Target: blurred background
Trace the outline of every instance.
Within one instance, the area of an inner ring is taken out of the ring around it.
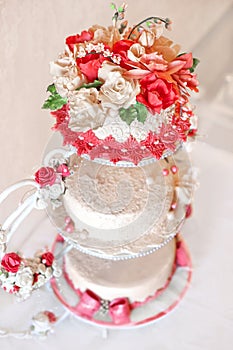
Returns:
[[[0,61],[0,100],[1,104],[0,133],[1,170],[0,177],[0,190],[17,180],[30,176],[40,165],[44,149],[52,134],[51,127],[54,122],[48,111],[42,110],[41,107],[46,97],[46,88],[52,82],[49,73],[49,62],[57,58],[58,54],[64,50],[64,40],[66,36],[77,33],[93,24],[97,23],[107,26],[111,24],[112,11],[109,0],[0,0],[0,38],[1,42]],[[194,99],[200,120],[200,133],[206,142],[231,152],[233,148],[233,118],[232,114],[233,88],[233,0],[162,0],[145,0],[141,1],[128,0],[127,18],[130,24],[134,24],[151,15],[155,15],[171,18],[173,31],[166,34],[182,47],[182,52],[193,51],[194,56],[199,58],[201,62],[197,70],[200,82],[200,95]],[[117,5],[122,3],[118,0]],[[207,133],[209,137],[205,139]]]

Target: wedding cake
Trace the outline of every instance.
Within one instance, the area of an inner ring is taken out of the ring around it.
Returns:
[[[42,108],[49,109],[56,121],[53,130],[58,131],[47,145],[42,167],[37,170],[33,179],[25,179],[10,186],[0,194],[0,205],[14,192],[26,186],[27,190],[14,210],[0,223],[0,287],[5,291],[16,296],[21,300],[27,299],[33,291],[42,287],[49,281],[55,294],[63,305],[76,316],[86,321],[106,327],[141,325],[156,320],[170,312],[181,300],[191,280],[192,269],[190,256],[180,232],[185,221],[192,213],[193,192],[196,182],[194,169],[191,165],[187,144],[194,139],[197,131],[197,120],[190,102],[190,92],[197,92],[198,81],[194,73],[198,60],[189,53],[180,53],[180,47],[163,35],[163,29],[170,29],[171,22],[168,18],[150,17],[130,28],[125,18],[126,3],[118,8],[112,3],[113,12],[112,25],[107,28],[99,25],[94,25],[78,34],[67,36],[65,49],[50,66],[53,81],[46,91],[50,94]],[[19,250],[8,252],[9,242],[14,234],[33,209],[46,209],[49,217],[59,232],[50,252],[47,247],[28,258]],[[51,331],[52,326],[67,315],[58,316],[50,310],[44,310],[33,317],[31,326],[27,331],[14,333],[1,329],[2,335],[30,336],[39,335],[45,336]]]
[[[67,36],[65,50],[50,66],[53,82],[47,90],[50,94],[43,107],[49,109],[56,122],[53,128],[62,135],[64,151],[63,157],[52,158],[36,173],[36,180],[41,186],[41,197],[37,200],[44,200],[43,187],[49,186],[50,205],[47,212],[56,225],[63,240],[72,248],[64,255],[63,272],[67,283],[75,291],[79,301],[71,310],[78,316],[93,320],[103,306],[114,324],[130,324],[130,311],[125,315],[125,308],[131,309],[154,299],[167,288],[178,266],[190,266],[190,261],[179,232],[184,222],[191,212],[194,177],[185,145],[186,141],[193,139],[197,130],[196,118],[189,100],[189,91],[198,91],[198,84],[194,70],[198,62],[190,53],[179,53],[181,48],[163,35],[163,27],[169,29],[171,23],[169,19],[151,17],[130,28],[125,20],[126,4],[118,8],[114,5],[113,25],[107,28],[95,25],[77,35]],[[115,307],[120,307],[117,312],[113,312]]]

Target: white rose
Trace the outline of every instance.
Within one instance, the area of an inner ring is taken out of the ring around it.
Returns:
[[[103,105],[114,109],[118,109],[122,107],[127,108],[131,105],[136,103],[136,96],[139,94],[140,90],[139,84],[137,80],[129,79],[125,79],[123,74],[126,70],[122,68],[109,62],[105,61],[102,66],[99,70],[98,75],[99,79],[104,82],[100,89],[100,93],[99,97]]]
[[[75,90],[86,82],[86,78],[77,67],[74,55],[71,51],[67,49],[67,51],[63,54],[55,61],[50,63],[50,72],[53,77],[54,75],[54,82],[57,92],[63,97],[68,97],[69,93]]]
[[[47,188],[40,188],[37,192],[37,197],[35,205],[35,208],[40,210],[41,209],[45,209],[47,206],[47,204],[49,196],[49,192]]]
[[[65,187],[63,182],[59,183],[56,183],[49,187],[49,196],[51,199],[55,199],[59,198],[59,197],[64,191]]]
[[[106,114],[99,102],[99,91],[95,88],[90,88],[88,89],[82,88],[75,94],[71,96],[69,101],[70,109],[70,115],[69,128],[74,131],[79,132],[84,132],[90,129],[95,129],[103,125],[106,117]]]
[[[31,268],[27,267],[26,267],[21,270],[18,271],[16,275],[16,279],[15,284],[20,287],[26,288],[30,288],[32,286],[33,280],[33,274]]]
[[[79,75],[72,79],[73,78],[65,77],[58,77],[54,79],[54,83],[56,88],[56,90],[60,96],[61,95],[64,98],[68,97],[70,94],[86,82],[82,75]]]

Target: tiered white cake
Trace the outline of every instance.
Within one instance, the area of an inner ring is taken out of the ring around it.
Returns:
[[[69,155],[65,160],[65,173],[61,163],[56,166],[56,171],[64,179],[65,189],[61,202],[55,200],[49,212],[64,239],[74,248],[66,254],[64,261],[64,272],[67,280],[80,297],[90,290],[92,294],[85,299],[86,310],[91,310],[93,299],[105,299],[109,302],[117,298],[126,298],[131,302],[143,301],[165,287],[170,280],[177,264],[177,236],[185,219],[189,215],[192,198],[193,178],[189,157],[183,145],[188,138],[194,138],[196,131],[196,119],[189,101],[189,90],[198,91],[196,76],[193,72],[198,62],[191,53],[179,54],[180,47],[162,35],[162,26],[169,27],[171,23],[169,19],[151,17],[132,28],[127,28],[127,23],[123,22],[126,7],[124,3],[120,8],[114,7],[113,26],[107,28],[96,25],[81,33],[66,38],[66,48],[56,61],[51,63],[51,71],[54,83],[47,88],[51,95],[44,104],[44,108],[50,108],[57,121],[53,128],[63,135],[63,143]],[[90,306],[87,301],[90,296]]]

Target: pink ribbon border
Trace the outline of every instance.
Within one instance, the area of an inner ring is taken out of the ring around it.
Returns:
[[[52,278],[50,282],[55,295],[58,299],[66,308],[77,316],[94,323],[99,325],[106,326],[117,327],[122,326],[127,327],[144,325],[151,322],[155,321],[163,317],[173,310],[180,302],[183,298],[187,291],[190,285],[192,276],[192,264],[190,254],[186,244],[185,244],[183,239],[179,235],[179,242],[181,242],[187,256],[187,266],[185,266],[186,270],[188,268],[187,272],[188,272],[186,284],[181,292],[179,296],[169,307],[153,316],[147,318],[141,321],[135,322],[131,322],[122,324],[118,324],[113,322],[106,322],[97,320],[93,318],[87,318],[78,313],[75,306],[71,306],[65,299],[61,294],[55,278]],[[153,296],[147,297],[144,301],[140,302],[134,302],[130,304],[130,309],[132,310],[149,302],[155,299],[159,296],[168,288],[177,268],[183,268],[178,266],[174,261],[172,272],[168,279],[163,287],[157,290]],[[63,274],[67,282],[70,286],[76,293],[80,298],[83,294],[79,289],[75,289],[72,282],[69,278],[64,267],[63,270]],[[56,243],[60,241],[59,234],[52,247],[52,253],[55,249]]]

